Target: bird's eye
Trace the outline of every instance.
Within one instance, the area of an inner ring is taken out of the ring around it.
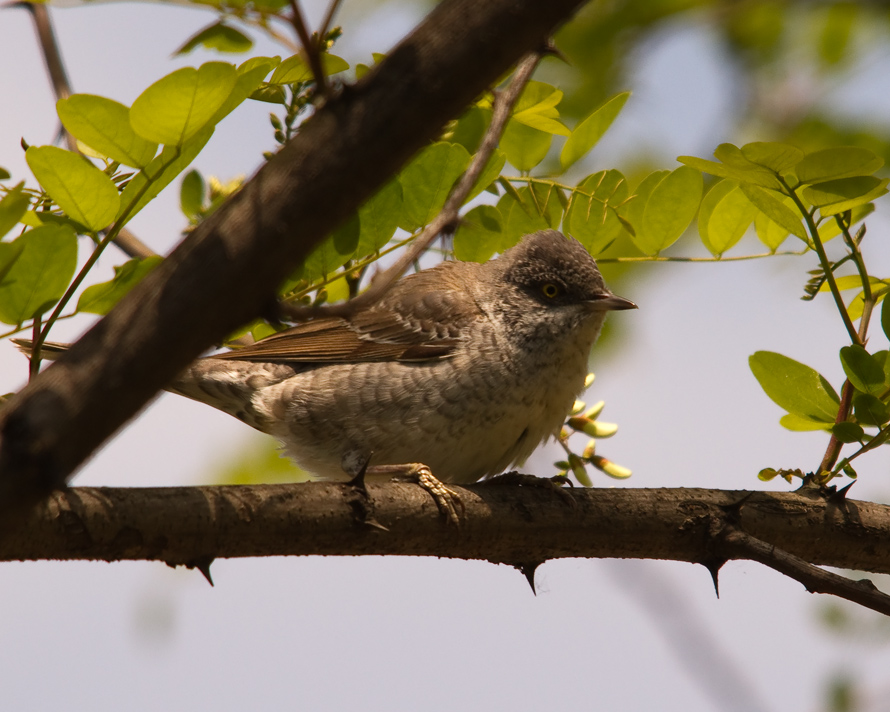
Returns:
[[[541,286],[541,290],[542,294],[549,299],[553,299],[560,293],[560,289],[558,285],[551,283],[547,283]]]

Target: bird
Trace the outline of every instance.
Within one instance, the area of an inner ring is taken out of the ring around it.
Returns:
[[[318,479],[346,481],[362,476],[377,478],[403,474],[415,477],[435,495],[437,484],[469,484],[521,464],[540,444],[558,432],[586,381],[589,354],[609,311],[637,308],[633,302],[613,294],[606,286],[594,259],[578,241],[550,229],[522,237],[520,242],[486,263],[447,261],[401,278],[380,300],[345,317],[321,317],[293,326],[247,346],[202,358],[192,364],[166,389],[219,409],[278,439],[297,465]]]

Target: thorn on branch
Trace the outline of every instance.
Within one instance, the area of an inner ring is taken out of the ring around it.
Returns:
[[[544,562],[540,561],[534,562],[526,562],[513,564],[514,568],[520,571],[525,577],[530,586],[532,591],[535,596],[537,595],[535,581],[535,575],[538,568]]]
[[[829,487],[825,495],[828,502],[835,504],[845,505],[846,503],[847,495],[852,486],[856,484],[856,480],[839,489],[835,486]]]
[[[211,556],[199,558],[185,564],[188,569],[197,569],[202,574],[212,588],[214,585],[211,575],[210,567],[215,559]],[[175,564],[171,566],[175,568]]]
[[[727,558],[713,558],[699,562],[708,570],[708,571],[712,579],[716,596],[719,600],[719,572],[727,561]]]

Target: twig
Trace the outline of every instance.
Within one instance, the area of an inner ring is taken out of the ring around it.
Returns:
[[[47,7],[41,3],[21,2],[10,5],[10,7],[20,7],[30,12],[33,20],[49,77],[57,100],[68,98],[71,94],[70,84],[64,66]],[[69,150],[77,152],[76,140],[63,126],[60,131],[64,137]]]
[[[324,96],[327,92],[327,84],[320,57],[319,48],[321,37],[318,37],[318,41],[314,42],[309,33],[298,0],[289,0],[292,13],[291,22],[300,40],[315,82],[317,95]]]
[[[844,444],[832,433],[823,459],[816,474],[817,479],[822,482],[822,472],[831,471],[837,461]],[[849,379],[844,382],[841,393],[841,397],[835,423],[840,423],[846,421],[849,416],[852,405],[852,400],[854,389]],[[826,477],[830,480],[830,475]]]
[[[807,253],[808,249],[799,252],[793,251],[774,252],[725,257],[692,257],[670,256],[638,256],[597,258],[597,264],[624,263],[657,262],[704,263],[741,261],[781,256],[800,256]]]
[[[733,558],[744,558],[756,561],[800,582],[809,592],[831,594],[858,604],[885,615],[890,615],[890,597],[877,589],[869,579],[855,581],[825,570],[742,531],[736,528],[727,528],[721,535],[723,545],[727,547]]]
[[[66,99],[73,93],[64,66],[47,7],[41,3],[21,2],[10,5],[9,7],[20,7],[27,10],[31,13],[51,83],[57,100]],[[128,229],[122,229],[113,241],[127,256],[143,258],[157,254]],[[60,130],[70,151],[79,153],[75,137],[62,126]]]
[[[332,0],[318,32],[319,41],[323,41],[326,36],[335,15],[341,3],[341,0]]]
[[[776,176],[786,190],[785,194],[792,199],[805,221],[813,242],[813,247],[816,252],[843,323],[853,344],[863,345],[848,313],[836,281],[819,234],[811,212],[807,210],[805,206],[797,194],[781,176]]]
[[[495,95],[491,123],[471,163],[452,189],[440,213],[430,222],[397,262],[376,277],[367,290],[353,299],[341,304],[310,307],[282,304],[282,312],[291,319],[300,320],[322,316],[347,316],[378,301],[395,282],[433,242],[440,233],[457,222],[460,209],[487,164],[499,141],[514,105],[543,55],[539,50],[528,54],[520,61],[509,86]]]

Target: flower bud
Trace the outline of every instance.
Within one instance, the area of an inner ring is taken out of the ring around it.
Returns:
[[[632,475],[632,471],[613,462],[601,456],[595,456],[591,459],[591,463],[606,474],[616,479],[627,479]]]
[[[605,402],[601,400],[590,408],[584,413],[584,417],[589,419],[594,420],[600,415],[605,406]]]
[[[584,462],[580,457],[573,453],[569,455],[569,461],[573,474],[580,484],[586,487],[592,487],[592,482],[588,476]]]

